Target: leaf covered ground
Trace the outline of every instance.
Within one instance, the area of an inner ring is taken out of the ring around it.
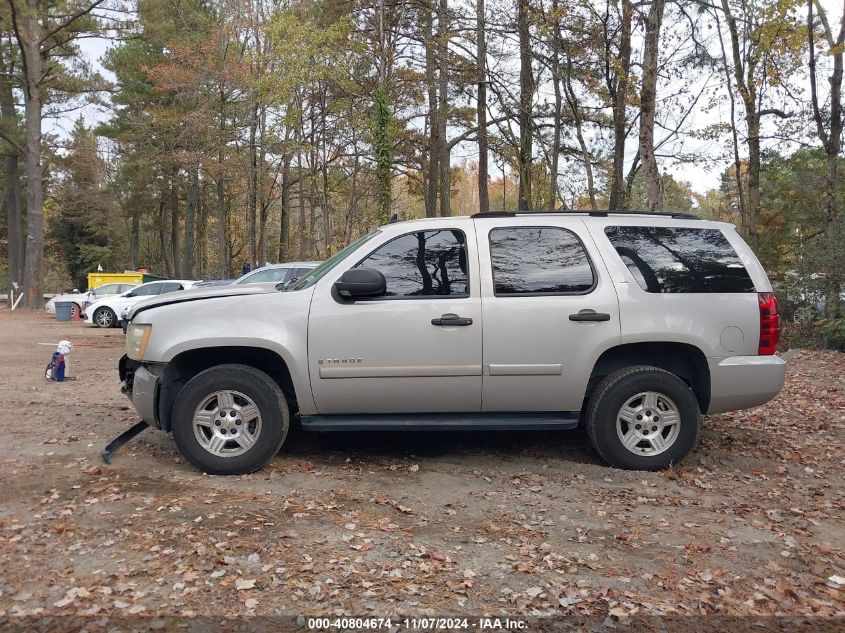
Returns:
[[[660,473],[624,472],[605,467],[592,452],[582,432],[315,435],[294,431],[279,456],[263,472],[229,479],[202,475],[181,460],[171,439],[158,431],[143,432],[107,466],[99,459],[102,446],[137,419],[119,391],[115,366],[122,351],[122,332],[96,330],[79,323],[59,324],[40,314],[0,311],[0,426],[4,439],[0,454],[0,622],[9,625],[47,616],[116,617],[160,618],[172,615],[220,616],[490,614],[587,616],[612,621],[632,615],[727,616],[808,616],[824,626],[842,624],[845,613],[845,449],[845,354],[789,351],[787,386],[777,399],[759,409],[705,418],[697,450],[680,466]],[[37,344],[65,338],[81,344],[71,355],[72,382],[46,384],[42,372],[53,349]]]

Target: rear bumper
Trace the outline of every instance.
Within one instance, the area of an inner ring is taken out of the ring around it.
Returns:
[[[711,396],[707,414],[712,414],[754,407],[764,404],[776,396],[782,388],[784,383],[786,364],[782,359],[776,356],[737,356],[733,357],[708,359],[711,381]]]

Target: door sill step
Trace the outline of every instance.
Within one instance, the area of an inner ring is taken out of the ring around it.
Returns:
[[[579,412],[492,413],[456,413],[382,414],[328,415],[301,416],[302,429],[314,431],[363,431],[367,430],[398,431],[476,430],[569,430],[578,427]]]

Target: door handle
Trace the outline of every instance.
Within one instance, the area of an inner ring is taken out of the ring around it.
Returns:
[[[435,318],[431,320],[432,325],[439,326],[468,326],[473,324],[473,318],[464,318],[452,313],[445,313],[439,318]]]
[[[610,314],[606,313],[600,313],[590,309],[586,309],[578,312],[578,313],[569,315],[569,320],[577,322],[601,322],[610,320]]]

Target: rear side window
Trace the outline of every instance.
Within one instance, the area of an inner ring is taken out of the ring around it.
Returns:
[[[569,230],[555,227],[507,227],[490,230],[489,238],[495,296],[582,294],[590,291],[594,286],[595,278],[588,256],[579,238]]]
[[[684,228],[629,226],[613,226],[605,228],[605,233],[621,258],[644,291],[655,293],[742,293],[755,291],[754,285],[736,252],[719,229],[707,228]]]

